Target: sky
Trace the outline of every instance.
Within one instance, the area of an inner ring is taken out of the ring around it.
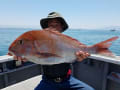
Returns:
[[[120,0],[0,0],[0,26],[3,27],[27,27],[29,28],[34,27],[41,28],[39,24],[40,20],[40,19],[45,18],[47,17],[48,13],[53,12],[53,11],[58,12],[64,17],[67,22],[69,26],[69,28],[77,28],[75,29],[81,28],[92,29],[108,27],[113,26],[120,26]]]

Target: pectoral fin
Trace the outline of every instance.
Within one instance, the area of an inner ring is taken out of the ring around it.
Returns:
[[[40,58],[44,58],[55,57],[61,57],[61,56],[51,53],[43,52],[40,52],[36,53],[36,56]]]

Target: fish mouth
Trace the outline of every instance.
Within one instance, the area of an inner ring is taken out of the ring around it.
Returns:
[[[26,61],[27,59],[26,60],[25,56],[15,55],[13,52],[9,51],[7,55],[14,56],[12,57],[16,60]]]
[[[14,56],[15,56],[13,52],[9,51],[7,54],[7,55]]]
[[[7,55],[19,57],[22,57],[19,55],[15,54],[15,52],[9,51]]]

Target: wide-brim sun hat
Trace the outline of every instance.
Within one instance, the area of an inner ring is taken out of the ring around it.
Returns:
[[[47,18],[44,18],[40,20],[40,24],[43,29],[48,27],[48,21],[52,19],[58,19],[58,21],[60,21],[63,27],[63,28],[62,32],[66,30],[68,27],[68,25],[64,19],[59,13],[55,12],[52,12],[48,14]]]

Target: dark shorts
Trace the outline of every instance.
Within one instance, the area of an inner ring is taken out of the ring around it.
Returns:
[[[72,76],[71,76],[62,82],[58,83],[55,82],[47,79],[45,76],[43,76],[41,81],[39,85],[38,83],[38,86],[33,90],[94,90],[92,87],[77,79]]]

